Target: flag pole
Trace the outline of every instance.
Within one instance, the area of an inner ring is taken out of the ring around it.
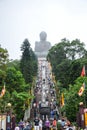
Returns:
[[[84,103],[86,109],[86,94],[84,90]]]
[[[78,96],[82,96],[82,93],[84,95],[84,99],[82,100],[84,100],[84,104],[86,108],[86,94],[84,90],[85,90],[86,85],[85,84],[85,79],[84,81],[81,88],[80,89],[78,94],[80,95]],[[85,64],[82,68],[81,75],[79,76],[84,77],[86,76],[85,68]]]
[[[86,108],[86,92],[84,90],[84,104]],[[84,75],[83,77],[86,76],[85,64],[83,67],[83,68],[84,73],[83,71]],[[86,89],[86,85],[84,80],[84,85]]]

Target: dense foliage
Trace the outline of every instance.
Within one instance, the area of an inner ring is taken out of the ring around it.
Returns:
[[[69,40],[64,39],[62,40],[61,41],[61,42],[52,47],[49,51],[47,58],[51,63],[53,72],[55,75],[56,80],[61,82],[62,83],[62,87],[67,88],[68,86],[68,84],[73,83],[75,79],[79,77],[82,67],[86,61],[86,56],[87,52],[84,47],[85,46],[84,43],[82,43],[78,40],[77,39],[70,42]],[[56,60],[53,60],[54,59]]]
[[[87,52],[85,48],[85,44],[79,40],[77,39],[70,42],[69,40],[63,39],[62,38],[61,42],[53,46],[49,51],[47,58],[50,62],[52,66],[52,70],[55,77],[57,83],[56,86],[56,90],[58,100],[58,104],[61,108],[61,112],[62,114],[66,114],[69,120],[74,122],[75,120],[76,122],[76,115],[78,111],[79,107],[78,105],[80,101],[84,102],[85,107],[87,107],[87,88],[85,88],[85,90],[82,96],[78,96],[78,92],[83,83],[87,84],[87,77],[82,77],[80,76],[82,69],[83,65],[85,65],[85,69],[87,74]],[[20,60],[8,61],[8,52],[7,50],[0,47],[0,92],[2,89],[5,81],[6,88],[6,92],[5,95],[1,98],[0,99],[0,108],[1,112],[6,112],[7,110],[7,104],[10,103],[12,104],[12,110],[16,115],[16,117],[18,121],[24,117],[24,113],[27,108],[29,107],[31,99],[33,98],[31,91],[32,85],[34,78],[37,74],[37,59],[30,45],[29,41],[26,38],[21,46],[22,56]],[[65,104],[62,108],[60,105],[60,98],[62,93],[64,93],[64,100]]]
[[[85,69],[87,73],[87,52],[85,48],[85,44],[79,40],[77,39],[70,42],[69,40],[63,39],[62,39],[60,43],[56,44],[50,49],[47,57],[48,61],[50,61],[52,66],[52,70],[55,76],[56,82],[57,82],[56,87],[57,92],[58,104],[61,108],[61,109],[60,108],[62,114],[66,114],[69,120],[72,121],[76,121],[76,116],[79,106],[78,107],[79,102],[83,101],[85,106],[86,108],[87,106],[87,101],[86,103],[87,95],[86,97],[87,90],[85,89],[84,94],[80,97],[78,96],[78,92],[84,81],[85,81],[87,85],[87,83],[86,81],[87,77],[85,75],[85,78],[80,77],[83,65],[85,65]],[[61,107],[60,100],[62,92],[64,95],[64,99],[65,105],[62,107]]]
[[[11,106],[11,109],[12,111],[16,116],[17,121],[24,118],[24,115],[25,111],[30,105],[31,100],[34,98],[33,95],[32,91],[31,93],[32,88],[33,80],[37,73],[37,61],[36,57],[34,53],[30,47],[27,39],[25,39],[23,46],[21,48],[22,52],[23,51],[21,60],[8,60],[8,53],[6,49],[0,48],[0,91],[2,91],[5,82],[5,85],[6,91],[4,96],[0,98],[0,111],[3,113],[7,111],[8,109],[8,105],[10,102]],[[23,75],[22,73],[23,71]]]
[[[31,83],[33,80],[33,75],[34,77],[37,73],[37,59],[33,51],[32,50],[31,46],[30,48],[30,44],[28,40],[29,39],[25,39],[21,47],[22,55],[21,59],[20,64],[21,71],[23,75],[26,82],[27,83]]]

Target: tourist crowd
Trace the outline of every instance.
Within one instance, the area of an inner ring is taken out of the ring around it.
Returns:
[[[75,126],[72,125],[69,120],[63,118],[60,120],[58,119],[57,121],[55,117],[53,120],[51,120],[47,118],[46,117],[45,123],[40,117],[39,119],[36,115],[36,118],[32,121],[34,122],[27,121],[23,122],[25,121],[21,121],[17,124],[19,125],[16,125],[15,130],[76,130]],[[60,125],[60,127],[57,126]]]

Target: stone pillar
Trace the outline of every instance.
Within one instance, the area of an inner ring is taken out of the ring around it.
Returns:
[[[13,113],[11,120],[11,130],[14,130],[16,125],[16,118],[14,114]]]
[[[80,102],[79,105],[79,111],[77,115],[77,123],[79,127],[84,129],[85,128],[85,124],[84,113],[84,107],[83,102]]]
[[[10,111],[7,112],[6,121],[6,130],[11,130],[11,115]]]

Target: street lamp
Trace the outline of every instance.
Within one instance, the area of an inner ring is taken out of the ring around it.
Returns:
[[[11,103],[9,103],[8,102],[7,107],[11,107]]]
[[[80,102],[79,105],[79,112],[77,114],[77,123],[79,127],[84,129],[85,128],[84,115],[84,106],[83,102]]]
[[[7,112],[6,125],[6,130],[11,130],[11,105],[12,107],[11,103],[8,103],[7,106]]]
[[[13,104],[9,103],[7,105],[7,111],[8,109],[7,114],[7,118],[6,123],[7,121],[6,126],[7,129],[5,130],[14,130],[15,128],[16,118],[14,113],[13,112],[12,105]]]

